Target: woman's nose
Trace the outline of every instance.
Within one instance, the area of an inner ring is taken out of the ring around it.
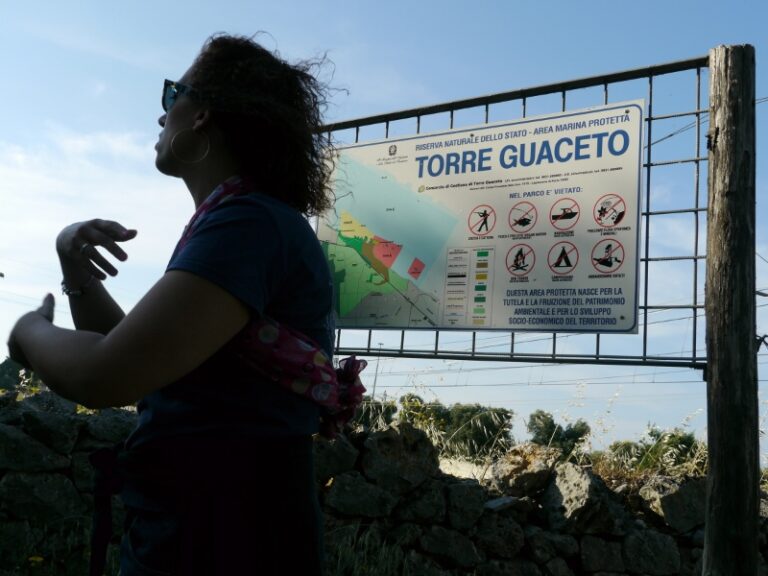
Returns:
[[[158,122],[160,126],[164,128],[166,121],[167,114],[163,114],[158,118]]]

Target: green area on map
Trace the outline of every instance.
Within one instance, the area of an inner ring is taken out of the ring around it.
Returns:
[[[336,232],[335,242],[324,240],[321,244],[332,273],[335,286],[335,306],[340,326],[381,326],[402,325],[414,327],[434,326],[437,318],[438,302],[436,298],[419,289],[411,279],[405,278],[393,270],[394,263],[403,252],[402,246],[391,240],[379,236],[348,213],[342,212]],[[408,267],[409,275],[416,279],[421,273],[424,265],[415,258]]]

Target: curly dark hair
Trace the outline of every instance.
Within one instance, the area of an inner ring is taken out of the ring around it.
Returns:
[[[290,64],[248,37],[223,34],[217,34],[208,38],[193,65],[191,83],[211,103],[214,121],[224,134],[225,144],[238,164],[243,176],[251,177],[263,192],[280,199],[306,215],[316,215],[333,206],[333,195],[328,181],[333,168],[331,143],[320,132],[322,114],[326,107],[328,87],[312,74],[324,64],[324,59]]]

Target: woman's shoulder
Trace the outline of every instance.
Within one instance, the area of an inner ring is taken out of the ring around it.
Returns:
[[[207,214],[205,221],[201,223],[201,228],[214,227],[218,229],[241,230],[245,233],[249,230],[260,238],[267,234],[271,234],[282,239],[281,242],[289,244],[307,244],[312,240],[316,240],[316,234],[306,217],[292,207],[277,199],[262,193],[250,193],[231,197],[219,204]]]
[[[254,192],[230,197],[216,206],[210,211],[209,215],[215,215],[219,218],[231,218],[235,219],[246,218],[268,218],[286,221],[305,222],[306,218],[294,208],[278,199],[261,192]]]

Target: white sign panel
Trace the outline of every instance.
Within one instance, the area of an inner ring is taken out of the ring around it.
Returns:
[[[340,149],[335,176],[336,203],[334,211],[322,217],[318,233],[334,276],[339,327],[354,328],[502,329],[520,331],[595,332],[637,333],[637,289],[641,167],[644,101],[635,101],[502,123],[350,146]]]

